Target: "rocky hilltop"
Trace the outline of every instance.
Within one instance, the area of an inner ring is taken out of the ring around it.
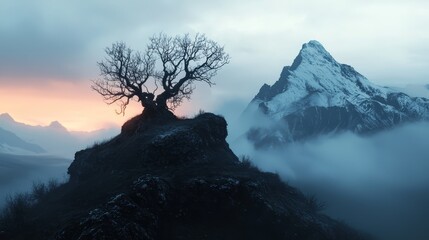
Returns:
[[[429,119],[429,100],[424,98],[411,97],[404,93],[385,87],[381,87],[371,82],[349,65],[338,63],[324,47],[318,42],[313,40],[303,45],[298,55],[291,66],[284,67],[278,81],[271,86],[267,84],[263,85],[258,93],[251,102],[245,111],[243,116],[250,119],[256,114],[262,114],[275,123],[271,127],[261,126],[255,126],[247,132],[247,136],[257,147],[282,146],[286,143],[309,138],[322,134],[345,131],[350,131],[360,134],[367,134],[390,128],[402,123]]]
[[[306,198],[301,192],[281,182],[277,175],[258,171],[247,162],[241,162],[230,149],[225,139],[227,135],[227,123],[223,118],[209,113],[204,113],[192,119],[177,119],[173,116],[161,119],[146,119],[142,115],[132,119],[123,126],[121,134],[111,140],[76,153],[74,161],[69,168],[70,180],[34,205],[22,225],[26,228],[5,229],[2,236],[12,239],[55,239],[59,240],[78,239],[268,239],[324,239],[328,240],[363,239],[358,233],[344,225],[318,212],[318,204],[312,199]]]

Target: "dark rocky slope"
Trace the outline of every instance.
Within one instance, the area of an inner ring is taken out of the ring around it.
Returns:
[[[76,157],[69,169],[70,181],[51,193],[32,208],[24,224],[25,228],[6,231],[2,237],[13,239],[160,239],[350,239],[363,239],[357,232],[318,212],[317,205],[295,189],[281,182],[276,174],[262,173],[245,163],[241,163],[231,150],[225,140],[227,133],[225,120],[221,117],[206,113],[192,119],[176,119],[172,116],[161,124],[155,119],[142,120],[142,116],[137,116],[125,124],[120,135],[110,141],[76,153]]]

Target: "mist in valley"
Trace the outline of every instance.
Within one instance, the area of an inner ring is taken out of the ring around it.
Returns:
[[[236,154],[250,157],[253,164],[263,171],[278,173],[283,180],[291,185],[296,187],[309,196],[314,196],[325,206],[323,212],[337,219],[344,221],[353,227],[360,229],[382,239],[429,239],[428,221],[429,209],[427,205],[429,201],[429,146],[427,140],[429,133],[429,123],[423,122],[409,124],[368,136],[361,136],[348,132],[322,136],[306,141],[287,144],[282,149],[256,150],[241,131],[244,125],[248,126],[253,123],[233,122],[229,126],[230,135],[229,142],[231,147]],[[262,124],[268,125],[271,123],[266,119],[251,120],[255,125]]]
[[[33,183],[47,183],[49,180],[54,179],[60,182],[63,182],[67,180],[67,169],[71,162],[70,159],[48,156],[39,155],[35,156],[27,155],[28,156],[20,155],[0,154],[0,209],[4,206],[7,197],[13,196],[18,193],[28,192],[32,190]]]

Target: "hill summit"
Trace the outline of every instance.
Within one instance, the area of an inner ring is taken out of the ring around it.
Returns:
[[[227,135],[226,121],[221,117],[208,113],[204,113],[192,119],[178,119],[172,116],[161,119],[148,119],[140,115],[125,123],[120,134],[109,141],[75,153],[75,159],[69,168],[70,181],[53,191],[32,208],[25,222],[26,230],[19,229],[12,231],[5,230],[5,234],[13,239],[147,239],[321,239],[363,239],[357,232],[318,212],[318,204],[295,189],[282,182],[276,174],[262,173],[247,162],[241,162],[230,149],[225,139]]]

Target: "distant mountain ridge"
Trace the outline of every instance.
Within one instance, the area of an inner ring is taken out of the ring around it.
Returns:
[[[387,129],[402,123],[429,119],[429,100],[421,97],[411,97],[404,93],[385,87],[381,87],[371,82],[349,65],[338,63],[325,49],[319,42],[313,40],[303,45],[301,50],[291,66],[283,67],[279,80],[272,85],[264,84],[258,93],[245,110],[244,116],[249,118],[254,114],[260,113],[277,123],[270,127],[255,126],[247,132],[247,138],[254,142],[256,146],[266,146],[281,145],[285,143],[304,139],[327,133],[346,131],[352,131],[359,134],[372,133],[380,130]]]
[[[61,131],[68,132],[67,128],[66,128],[58,121],[52,121],[49,125],[45,126],[37,125],[31,125],[15,121],[15,119],[8,113],[3,113],[1,114],[0,115],[0,124],[4,126],[18,126],[32,128],[44,129],[57,130]]]
[[[25,141],[32,144],[36,144],[42,147],[49,154],[70,158],[74,156],[75,152],[87,147],[96,142],[102,141],[110,138],[119,132],[119,128],[104,129],[88,132],[68,131],[60,122],[56,121],[51,122],[48,126],[33,126],[15,121],[9,113],[0,114],[0,127],[14,134]]]

